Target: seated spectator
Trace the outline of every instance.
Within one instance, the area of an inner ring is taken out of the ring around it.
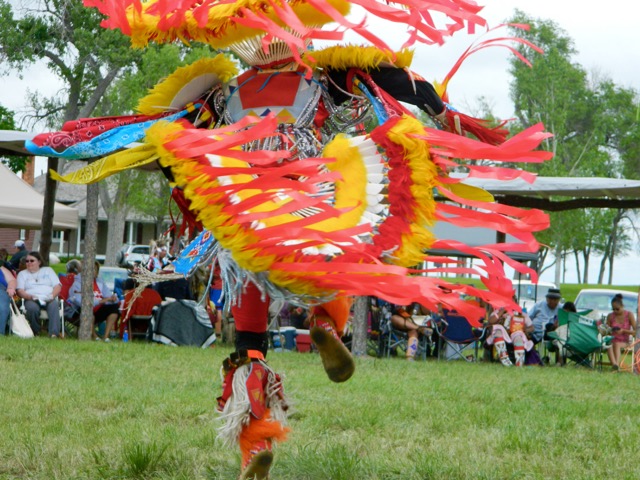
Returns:
[[[430,338],[433,332],[433,330],[425,325],[418,324],[413,318],[412,314],[415,316],[425,316],[429,313],[425,311],[421,305],[414,303],[410,308],[412,315],[407,311],[407,307],[403,306],[397,306],[393,309],[390,321],[394,329],[407,333],[408,341],[406,356],[407,360],[413,361],[417,352],[419,339],[419,335],[423,335]]]
[[[624,308],[623,299],[622,294],[616,294],[611,301],[612,312],[607,316],[606,323],[610,327],[613,338],[611,347],[607,351],[609,359],[612,365],[612,369],[615,371],[619,370],[621,354],[622,350],[630,345],[630,336],[636,337],[636,321],[633,313]]]
[[[111,332],[115,330],[115,326],[119,316],[119,304],[117,296],[112,292],[99,275],[100,264],[95,261],[95,272],[93,286],[93,303],[94,325],[98,325],[103,322],[106,322],[106,326],[102,340],[109,343]],[[82,275],[77,273],[70,291],[70,298],[73,303],[80,308],[82,301]],[[94,333],[94,338],[98,340],[102,339]]]
[[[42,258],[38,252],[33,251],[24,256],[26,268],[17,275],[17,293],[24,301],[27,319],[35,336],[40,332],[40,309],[46,309],[49,322],[48,333],[52,338],[59,337],[61,330],[61,322],[58,299],[61,288],[61,284],[55,272],[50,267],[44,266]]]
[[[119,301],[125,300],[124,299],[124,290],[123,286],[126,279],[122,278],[115,278],[114,281],[114,288],[113,290]]]
[[[5,248],[0,248],[0,259],[3,259],[0,261],[0,265],[3,266],[13,273],[14,271],[12,267],[10,262],[7,259],[9,258],[9,254],[7,249]]]
[[[81,273],[82,268],[82,264],[80,260],[76,259],[72,259],[66,263],[66,269],[67,275],[72,275],[74,276]]]
[[[17,240],[15,243],[16,253],[14,253],[9,261],[11,267],[10,269],[15,272],[19,271],[19,267],[21,259],[25,258],[29,253],[26,248],[24,240]]]
[[[560,290],[551,288],[547,292],[545,300],[536,303],[529,312],[529,316],[533,323],[534,327],[534,331],[532,335],[532,340],[536,344],[542,341],[548,324],[553,324],[557,322],[557,316],[561,295]]]
[[[549,345],[549,352],[556,352],[556,364],[560,365],[564,365],[563,350],[562,352],[561,340],[567,340],[568,328],[566,324],[559,327],[557,316],[555,322],[546,326],[545,339],[550,340]],[[563,304],[562,310],[575,313],[577,312],[574,302],[568,301]],[[547,337],[546,333],[551,331],[555,331],[560,340]],[[549,359],[545,356],[547,363]]]
[[[209,292],[209,304],[212,311],[215,310],[215,318],[214,331],[217,336],[221,336],[222,328],[222,313],[224,308],[223,291],[223,282],[221,274],[221,270],[219,264],[216,262],[213,273],[212,281]]]
[[[66,274],[60,274],[59,277],[61,284],[61,290],[59,296],[64,302],[64,317],[67,319],[71,319],[75,317],[80,313],[80,307],[70,300],[70,290],[75,280],[75,276],[80,273],[82,266],[81,262],[75,258],[66,263]]]
[[[515,365],[520,367],[525,364],[525,351],[531,351],[533,347],[533,342],[526,336],[534,331],[533,323],[526,313],[521,313],[515,310],[508,312],[506,309],[502,308],[493,312],[489,317],[489,323],[491,326],[491,333],[488,337],[486,343],[494,346],[503,365],[508,366],[513,365],[508,352],[507,345],[511,346],[513,350]]]
[[[21,272],[21,271],[26,270],[26,257],[22,257],[19,262],[19,264],[18,269],[14,272],[16,275]]]
[[[168,247],[163,245],[164,246],[158,246],[153,250],[148,262],[147,267],[148,271],[158,271],[163,269],[170,264],[168,253]]]
[[[120,336],[122,336],[126,328],[129,330],[130,338],[137,332],[131,330],[130,319],[134,316],[146,316],[151,315],[154,307],[162,303],[162,299],[158,292],[153,289],[148,287],[141,291],[137,298],[135,295],[136,282],[132,279],[128,279],[123,282],[124,298],[122,320],[120,324]]]
[[[10,314],[10,304],[16,293],[16,279],[10,269],[5,266],[6,255],[4,252],[0,252],[0,336],[5,335]]]
[[[297,329],[309,329],[310,322],[309,311],[306,309],[298,306],[289,305],[289,324]]]

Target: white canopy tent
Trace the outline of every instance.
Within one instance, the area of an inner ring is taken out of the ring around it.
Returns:
[[[2,194],[0,198],[0,228],[41,229],[44,201],[44,197],[16,175],[3,164],[0,164],[0,185],[2,185]],[[53,230],[78,229],[78,210],[56,202],[54,209]]]
[[[533,183],[529,183],[519,178],[506,181],[502,180],[467,178],[464,183],[480,187],[496,195],[508,195],[531,196],[545,198],[553,196],[567,196],[581,198],[619,198],[640,197],[640,181],[635,180],[595,177],[537,177]]]
[[[25,141],[33,139],[37,134],[33,132],[28,132],[4,130],[0,130],[0,155],[16,155],[31,156],[31,154],[24,149]]]
[[[510,205],[523,207],[538,208],[549,211],[559,211],[580,208],[640,208],[640,181],[624,179],[596,177],[537,177],[532,184],[520,179],[505,181],[490,179],[467,178],[464,183],[484,189],[491,193],[498,202]]]

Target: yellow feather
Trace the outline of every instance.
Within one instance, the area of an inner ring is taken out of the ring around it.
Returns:
[[[403,235],[399,249],[394,253],[396,265],[411,266],[420,262],[424,257],[424,251],[430,247],[434,239],[432,232],[427,228],[435,222],[435,202],[433,196],[433,188],[438,185],[437,178],[437,168],[431,160],[428,145],[423,139],[414,138],[417,136],[427,136],[424,128],[420,122],[414,118],[404,115],[388,133],[388,138],[395,143],[402,146],[405,159],[410,165],[412,182],[411,193],[414,199],[415,211],[415,220],[410,224],[410,235]]]
[[[349,228],[357,225],[367,205],[366,196],[367,172],[360,152],[357,147],[352,146],[350,141],[345,135],[339,135],[324,147],[323,156],[327,158],[335,158],[335,162],[326,164],[329,171],[339,171],[343,178],[335,181],[335,208],[340,209],[351,209],[337,218],[333,218],[311,225],[310,228],[322,231],[337,231]]]
[[[493,195],[489,192],[481,188],[461,183],[457,183],[455,184],[447,184],[445,188],[460,197],[471,200],[491,203],[495,201]]]
[[[190,82],[199,77],[208,74],[215,74],[218,78],[218,83],[223,83],[227,82],[238,74],[235,63],[223,54],[220,54],[213,58],[205,58],[197,61],[190,65],[181,67],[156,85],[150,90],[149,94],[140,100],[137,107],[138,112],[147,115],[152,115],[165,111],[182,88]]]
[[[359,68],[365,71],[375,70],[385,65],[401,68],[410,67],[413,57],[413,51],[407,49],[396,52],[385,51],[373,46],[359,46],[350,45],[346,46],[339,46],[329,47],[321,50],[305,53],[305,62],[318,68],[325,68],[330,67],[336,69]]]
[[[437,81],[432,81],[433,85],[436,92],[440,98],[444,98],[445,94],[446,94],[447,82],[445,82],[441,83]]]
[[[128,7],[126,13],[131,30],[132,46],[137,47],[144,47],[150,41],[157,43],[167,43],[172,41],[189,39],[206,43],[215,48],[225,48],[237,42],[263,34],[262,30],[244,26],[235,22],[230,18],[242,16],[241,9],[247,9],[266,16],[282,27],[286,27],[287,23],[277,15],[269,1],[265,0],[239,0],[232,2],[221,2],[210,7],[208,13],[208,19],[205,26],[201,27],[191,11],[186,12],[185,19],[178,27],[173,27],[162,31],[157,28],[158,22],[157,16],[151,13],[159,0],[152,0],[143,4],[141,13],[137,12],[134,4]],[[319,27],[334,20],[331,17],[319,11],[304,0],[294,0],[288,3],[303,24],[310,27]],[[342,15],[347,15],[350,9],[350,3],[345,0],[328,0],[328,3]]]

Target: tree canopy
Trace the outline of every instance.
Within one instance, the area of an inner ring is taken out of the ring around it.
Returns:
[[[30,118],[32,122],[43,120],[48,128],[59,128],[62,122],[91,115],[112,81],[124,70],[133,67],[140,58],[141,52],[130,48],[129,39],[116,30],[107,30],[100,27],[101,17],[97,11],[84,7],[80,0],[27,0],[19,4],[15,11],[9,2],[0,0],[0,57],[8,68],[4,71],[5,75],[11,70],[21,73],[28,65],[44,60],[51,74],[62,80],[64,85],[61,91],[49,98],[41,97],[35,93],[31,95],[30,102],[33,112]]]
[[[541,56],[525,45],[518,47],[532,62],[531,68],[514,59],[511,63],[512,82],[511,97],[514,103],[518,123],[525,128],[541,121],[554,136],[543,146],[555,154],[553,161],[530,165],[526,168],[542,175],[557,176],[635,178],[639,177],[640,129],[638,118],[640,103],[638,92],[616,85],[611,79],[588,73],[572,59],[576,53],[573,41],[561,27],[549,20],[531,18],[518,11],[509,23],[530,24],[530,30],[521,35],[545,51]],[[553,246],[557,257],[572,252],[583,256],[585,283],[588,276],[589,255],[594,251],[610,261],[611,270],[614,254],[623,254],[630,248],[629,235],[621,221],[629,217],[620,211],[599,212],[588,209],[581,209],[571,212],[558,212],[551,215],[551,228],[537,236],[542,244]]]
[[[6,165],[15,173],[17,173],[25,170],[26,164],[29,161],[27,157],[21,156],[3,155],[0,160]],[[0,105],[0,130],[15,130],[14,113]]]

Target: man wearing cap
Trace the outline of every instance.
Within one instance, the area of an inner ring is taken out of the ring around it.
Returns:
[[[16,240],[15,245],[17,252],[13,254],[9,262],[13,271],[18,271],[21,258],[26,256],[28,252],[26,248],[25,244],[23,240]]]
[[[546,300],[538,302],[534,305],[529,313],[529,316],[533,322],[534,330],[532,337],[534,343],[539,343],[543,339],[546,327],[549,323],[553,324],[558,314],[559,304],[561,297],[560,290],[551,288],[546,295]]]

